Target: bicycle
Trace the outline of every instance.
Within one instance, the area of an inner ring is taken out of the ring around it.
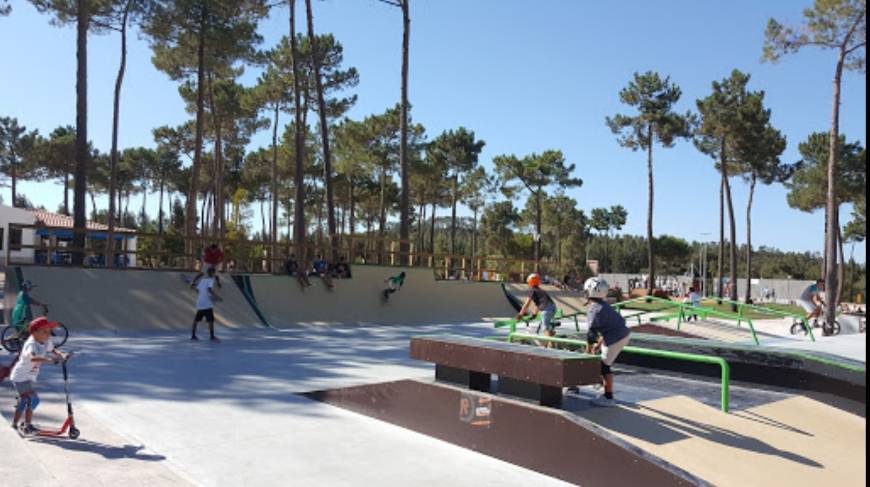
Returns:
[[[26,324],[19,325],[11,325],[5,326],[0,334],[0,343],[2,347],[11,353],[18,353],[29,336]],[[59,322],[58,326],[51,330],[51,339],[55,348],[59,348],[66,343],[69,336],[69,332],[66,326]],[[43,307],[44,312],[42,316],[48,316],[48,311],[47,307]]]
[[[821,327],[824,335],[825,336],[839,335],[841,328],[839,322],[835,319],[832,325],[825,324],[823,316],[825,307],[823,305],[821,316],[814,318],[810,326],[817,328]],[[808,330],[805,328],[803,320],[795,320],[790,328],[790,333],[793,335],[799,335],[797,334],[806,335]],[[824,322],[819,326],[819,321],[820,317]]]

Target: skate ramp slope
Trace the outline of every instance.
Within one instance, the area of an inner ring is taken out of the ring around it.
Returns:
[[[493,318],[501,318],[515,314],[498,283],[485,283],[466,281],[436,281],[432,269],[425,269],[362,265],[352,267],[352,279],[334,279],[334,287],[331,291],[316,277],[310,277],[311,287],[303,289],[295,278],[285,275],[250,275],[254,300],[269,324],[278,328],[300,324],[350,324],[367,323],[390,324],[420,324],[478,322]],[[386,279],[403,271],[406,275],[404,285],[385,302],[382,297]]]
[[[193,277],[194,273],[166,271],[98,269],[55,267],[21,266],[23,279],[32,281],[37,287],[31,293],[38,301],[48,304],[50,318],[63,322],[71,331],[84,330],[137,330],[148,331],[189,330],[195,311],[196,292],[190,289],[181,277]],[[222,276],[222,288],[215,288],[215,292],[224,300],[215,306],[216,325],[234,328],[261,326],[257,316],[229,276]],[[6,305],[10,310],[18,291],[15,268],[10,268],[6,277]],[[42,311],[37,307],[33,311],[35,315]]]
[[[585,297],[579,292],[566,289],[561,289],[551,285],[542,285],[541,288],[549,294],[553,299],[558,307],[562,310],[564,314],[571,314],[580,311],[584,311],[587,307]],[[523,302],[528,298],[529,287],[525,284],[515,283],[507,283],[504,290]]]
[[[605,410],[588,408],[578,414],[584,418],[595,423],[613,435],[665,461],[670,462],[713,485],[722,486],[831,486],[865,486],[866,424],[864,418],[840,410],[801,395],[792,395],[784,399],[760,404],[728,414],[686,396],[674,396],[628,404]]]

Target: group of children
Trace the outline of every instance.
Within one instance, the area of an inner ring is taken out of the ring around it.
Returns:
[[[304,262],[299,262],[294,254],[291,254],[284,264],[284,270],[288,275],[296,277],[303,289],[312,286],[307,277],[314,276],[319,277],[328,289],[332,289],[334,285],[331,279],[336,278],[341,279],[350,278],[350,268],[344,257],[340,256],[338,262],[334,265],[330,265],[324,258],[322,254],[318,254],[312,262],[310,267]]]
[[[592,401],[595,406],[607,407],[615,404],[613,392],[614,386],[612,366],[618,355],[630,340],[630,332],[623,317],[605,301],[609,288],[605,280],[599,277],[593,277],[585,281],[583,288],[590,305],[587,311],[588,324],[586,353],[600,354],[602,383],[604,390],[603,394]],[[538,332],[543,331],[545,336],[551,337],[555,336],[555,325],[553,321],[557,308],[551,296],[541,288],[541,280],[539,274],[533,273],[528,276],[527,281],[529,288],[528,296],[515,318],[517,320],[522,320],[533,305],[536,311],[535,315],[540,315],[540,324]],[[576,392],[577,388],[569,388],[569,392]]]
[[[593,277],[584,282],[584,291],[591,305],[587,311],[589,326],[587,334],[587,353],[600,353],[603,394],[591,402],[598,406],[610,406],[614,404],[612,366],[620,352],[629,342],[630,334],[623,317],[605,302],[609,287],[603,278]],[[19,397],[15,410],[12,427],[27,435],[35,434],[38,430],[31,424],[33,412],[40,400],[33,387],[43,363],[58,363],[67,359],[69,355],[54,349],[50,330],[58,325],[43,316],[30,321],[28,328],[29,335],[10,373],[10,378]],[[223,252],[214,244],[204,250],[203,267],[190,283],[190,288],[197,290],[196,313],[192,326],[190,340],[197,340],[197,324],[204,319],[208,322],[211,341],[219,341],[214,332],[214,305],[223,299],[213,290],[222,286],[216,272],[223,259]],[[515,319],[522,320],[533,305],[539,317],[545,336],[555,336],[555,325],[553,321],[557,308],[551,296],[541,288],[541,277],[535,273],[528,276],[529,294]],[[30,304],[45,306],[28,294],[34,286],[27,280],[23,285],[12,314],[13,323],[26,323],[30,316]],[[314,275],[320,276],[327,283],[331,276],[350,277],[349,268],[343,258],[331,268],[320,254],[312,265]],[[382,297],[386,303],[391,295],[403,286],[405,271],[386,279]],[[310,286],[304,266],[299,266],[292,254],[285,264],[285,270]],[[694,306],[701,298],[692,290],[688,296]]]

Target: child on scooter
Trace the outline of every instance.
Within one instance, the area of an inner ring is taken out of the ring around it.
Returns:
[[[51,330],[56,327],[59,323],[49,321],[44,317],[33,319],[28,328],[30,336],[24,344],[17,361],[10,374],[10,378],[19,397],[14,413],[12,427],[17,429],[22,413],[24,413],[24,422],[20,431],[26,435],[35,434],[37,430],[32,424],[32,417],[33,411],[39,403],[39,399],[34,387],[42,363],[57,363],[66,359],[68,355],[54,349],[54,345],[51,339]]]

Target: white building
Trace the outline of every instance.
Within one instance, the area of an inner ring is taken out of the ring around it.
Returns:
[[[0,204],[0,265],[20,263],[26,264],[41,263],[60,265],[69,264],[71,255],[63,249],[71,246],[73,235],[73,217],[52,213],[46,211],[17,208]],[[86,236],[86,248],[95,249],[86,254],[86,263],[93,265],[102,265],[102,246],[96,242],[106,242],[108,225],[87,221],[86,228],[90,231]],[[114,238],[117,243],[117,249],[136,252],[136,237],[133,230],[124,228],[116,228]],[[135,254],[128,254],[128,266],[136,266]],[[26,248],[19,246],[36,246]]]

